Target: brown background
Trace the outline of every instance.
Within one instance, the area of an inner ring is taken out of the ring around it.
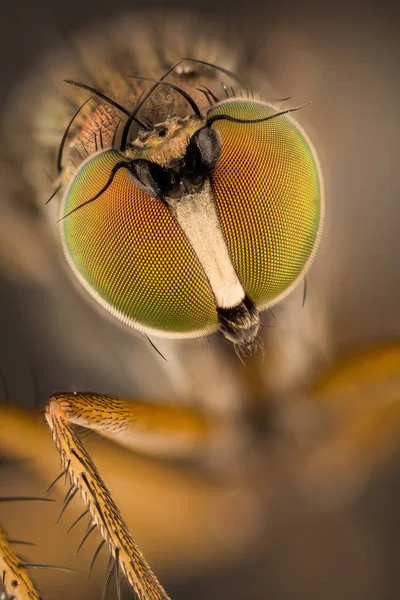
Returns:
[[[329,211],[325,238],[315,268],[316,289],[326,296],[335,354],[376,341],[398,338],[400,333],[399,200],[400,185],[399,152],[399,24],[397,3],[293,2],[191,3],[211,21],[217,16],[242,23],[243,34],[249,37],[252,55],[283,95],[292,95],[298,103],[313,98],[312,134],[318,138],[327,183]],[[283,491],[271,525],[268,540],[237,562],[184,581],[163,579],[174,600],[209,598],[294,600],[307,599],[391,600],[398,597],[400,590],[400,472],[394,459],[353,502],[330,512],[317,510],[310,504],[294,501],[291,493]],[[3,278],[0,282],[0,368],[14,403],[27,406],[42,403],[54,390],[73,387],[107,389],[116,393],[124,389],[123,374],[80,371],[73,361],[65,360],[62,349],[51,344],[44,325],[52,303],[42,288]],[[35,66],[35,60],[52,47],[59,34],[69,32],[96,19],[115,15],[115,2],[38,2],[21,4],[10,3],[0,22],[1,102],[5,102],[10,86]],[[20,472],[3,471],[10,485],[21,481]],[[107,333],[111,326],[88,314],[87,318]],[[118,2],[118,10],[140,6],[136,2]],[[188,5],[183,3],[161,4],[165,10]],[[129,345],[128,334],[121,333],[122,343]],[[85,303],[70,292],[75,303]]]

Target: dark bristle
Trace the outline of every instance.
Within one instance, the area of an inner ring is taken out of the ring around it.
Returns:
[[[64,80],[65,83],[84,89],[90,92],[105,101],[118,110],[122,112],[129,117],[129,111],[121,105],[107,96],[102,92],[92,87],[82,83],[76,82],[72,80]]]
[[[59,523],[64,513],[68,506],[75,496],[78,491],[78,488],[73,484],[72,484],[64,499],[64,504],[56,523],[57,524]]]
[[[207,91],[200,88],[196,88],[196,90],[197,90],[203,94],[206,98],[208,102],[210,107],[214,106],[214,105],[211,99],[210,95]]]
[[[100,543],[95,552],[92,559],[89,569],[88,575],[88,579],[89,579],[95,563],[98,556],[101,550],[105,543],[105,542],[104,538]]]
[[[227,98],[229,98],[230,97],[228,92],[227,88],[224,83],[221,82],[221,85],[224,91]]]
[[[94,430],[84,430],[84,432],[79,436],[81,441],[84,440],[85,440],[89,437],[90,437],[96,433]]]
[[[162,358],[167,362],[168,362],[166,358],[165,357],[155,345],[150,338],[146,335],[146,337],[150,344],[153,348],[161,357]]]
[[[92,532],[96,529],[97,525],[95,524],[93,524],[88,530],[85,534],[77,550],[77,552],[78,554],[80,550]]]
[[[116,548],[115,557],[115,570],[116,582],[117,596],[118,600],[121,600],[121,582],[120,575],[119,554],[119,548]]]
[[[58,173],[62,173],[62,157],[65,144],[68,134],[73,123],[75,119],[80,112],[92,98],[92,95],[83,103],[75,113],[68,124],[65,130],[61,140],[57,156],[57,169]],[[47,204],[51,199],[51,198],[45,203]]]
[[[20,540],[9,539],[8,542],[9,544],[22,545],[35,547],[36,545],[35,543],[31,542]]]
[[[209,93],[211,97],[214,101],[215,102],[219,102],[220,100],[208,87],[203,84],[202,84],[201,88],[202,87]],[[199,89],[198,87],[197,89]]]
[[[116,164],[111,171],[109,179],[105,186],[92,198],[84,202],[67,213],[56,222],[58,223],[60,222],[78,210],[91,203],[101,196],[108,188],[111,184],[118,170],[122,168],[128,168],[129,164],[124,161]]]
[[[60,190],[62,186],[60,183],[51,195],[49,199],[45,202],[45,205],[49,204],[49,203],[57,194]]]
[[[156,80],[152,78],[130,75],[128,77],[146,81],[151,81],[172,89],[176,91],[183,96],[188,103],[189,103],[195,114],[198,118],[202,118],[201,112],[197,105],[191,96],[185,91],[181,88],[172,83],[161,80]]]
[[[305,304],[307,293],[307,279],[305,276],[304,279],[303,295],[302,302],[302,307],[303,309]]]
[[[97,558],[100,553],[100,551],[106,542],[105,540],[101,540],[100,544],[97,547],[96,551],[93,556],[89,569],[88,576],[87,578],[89,579],[93,569],[95,563]]]
[[[107,592],[109,586],[113,576],[116,569],[116,564],[114,561],[114,563],[110,569],[108,575],[103,589],[102,600],[106,600],[105,599]]]
[[[81,145],[83,149],[86,153],[87,156],[90,156],[90,154],[86,146],[83,142],[84,141],[80,140]]]
[[[68,534],[81,520],[85,515],[89,513],[89,509],[86,509],[72,524],[67,531]]]
[[[181,60],[185,60],[191,62],[208,66],[215,69],[236,80],[239,84],[239,85],[243,85],[241,81],[237,75],[233,72],[229,70],[211,63],[204,61],[185,57]]]
[[[17,566],[27,569],[46,569],[57,570],[67,572],[75,572],[75,570],[73,569],[57,565],[46,564],[26,563],[21,563]]]
[[[293,112],[295,112],[302,109],[309,104],[309,102],[301,106],[281,111],[267,117],[262,118],[245,120],[246,119],[240,119],[223,114],[211,116],[211,117],[207,119],[207,126],[210,126],[213,122],[221,120],[225,120],[236,123],[251,124],[265,122],[284,115]]]
[[[121,139],[121,151],[125,150],[131,125],[139,111],[143,105],[150,97],[159,85],[159,82],[156,82],[150,89],[146,94],[142,93],[138,100],[136,105],[130,114],[125,124]],[[182,61],[179,61],[165,72],[162,76],[159,81],[163,81]]]
[[[50,491],[56,484],[68,471],[69,467],[69,462],[67,466],[58,476],[57,476],[49,486],[47,490],[47,493],[50,492]]]
[[[27,502],[32,501],[51,502],[55,502],[55,500],[53,499],[41,497],[29,497],[12,496],[8,497],[0,497],[0,503],[4,502],[29,501]]]
[[[113,148],[114,150],[117,135],[120,123],[121,123],[121,118],[120,118],[117,123],[113,136],[111,144],[111,148]]]

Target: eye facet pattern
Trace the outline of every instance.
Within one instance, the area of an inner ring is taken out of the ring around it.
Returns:
[[[317,243],[322,222],[322,212],[321,177],[316,157],[311,145],[299,127],[286,114],[260,123],[237,123],[226,120],[215,121],[211,126],[221,134],[222,150],[218,163],[211,176],[212,187],[221,226],[235,270],[244,289],[251,300],[260,309],[267,308],[287,294],[305,272],[312,259]],[[209,110],[208,117],[224,114],[239,119],[256,119],[272,115],[277,111],[265,103],[241,99],[230,99]]]
[[[322,180],[315,152],[299,126],[287,115],[275,115],[278,111],[266,103],[232,97],[209,109],[199,130],[182,130],[187,146],[177,138],[177,152],[172,154],[163,167],[159,165],[145,143],[143,151],[148,158],[127,159],[127,154],[114,150],[100,151],[83,163],[66,193],[62,209],[61,232],[66,255],[78,279],[97,301],[122,320],[143,331],[167,337],[198,337],[219,329],[225,336],[239,346],[250,348],[256,338],[259,326],[258,311],[274,304],[288,294],[304,275],[312,260],[319,239],[323,217]],[[164,185],[164,174],[168,174],[168,186]]]
[[[61,221],[60,227],[66,255],[77,277],[95,299],[117,317],[143,331],[169,337],[194,337],[212,332],[218,327],[218,317],[212,290],[198,258],[178,224],[165,204],[141,191],[135,186],[127,169],[123,168],[116,173],[111,185],[94,201],[77,210]],[[92,198],[107,184],[112,170],[118,162],[126,160],[120,152],[109,150],[93,156],[83,164],[66,193],[62,210],[64,215]]]

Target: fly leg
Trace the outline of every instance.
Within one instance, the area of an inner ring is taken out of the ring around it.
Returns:
[[[24,562],[14,551],[11,546],[15,544],[31,546],[30,542],[9,539],[0,527],[0,600],[42,600],[42,597],[27,573],[27,569],[31,568],[40,569],[56,569],[60,570],[71,571],[71,569],[54,565],[48,565]],[[17,497],[0,497],[0,503],[7,502],[28,502],[32,501],[49,502],[53,502],[50,498],[32,497]]]
[[[154,453],[185,454],[199,451],[210,432],[210,427],[204,418],[193,409],[176,406],[159,406],[138,401],[134,402],[96,394],[57,394],[51,398],[47,404],[45,414],[62,461],[63,467],[71,480],[70,499],[79,492],[89,510],[93,525],[97,525],[113,557],[118,591],[120,586],[119,573],[121,568],[139,600],[168,600],[168,596],[149,566],[131,535],[121,515],[96,467],[72,426],[79,425],[95,431],[124,445],[143,451]]]
[[[28,575],[20,559],[10,546],[10,542],[0,527],[0,575],[1,579],[0,586],[0,598],[3,598],[2,593],[5,599],[15,598],[17,600],[41,600],[41,596]]]

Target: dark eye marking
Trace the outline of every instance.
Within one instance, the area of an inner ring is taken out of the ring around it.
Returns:
[[[146,193],[156,198],[162,198],[179,183],[179,175],[172,170],[162,167],[156,163],[142,159],[131,161],[128,169],[131,175],[141,189]]]
[[[222,144],[220,135],[217,131],[206,126],[195,132],[191,138],[186,152],[185,163],[185,170],[187,174],[200,175],[208,176],[216,166],[222,150]]]

